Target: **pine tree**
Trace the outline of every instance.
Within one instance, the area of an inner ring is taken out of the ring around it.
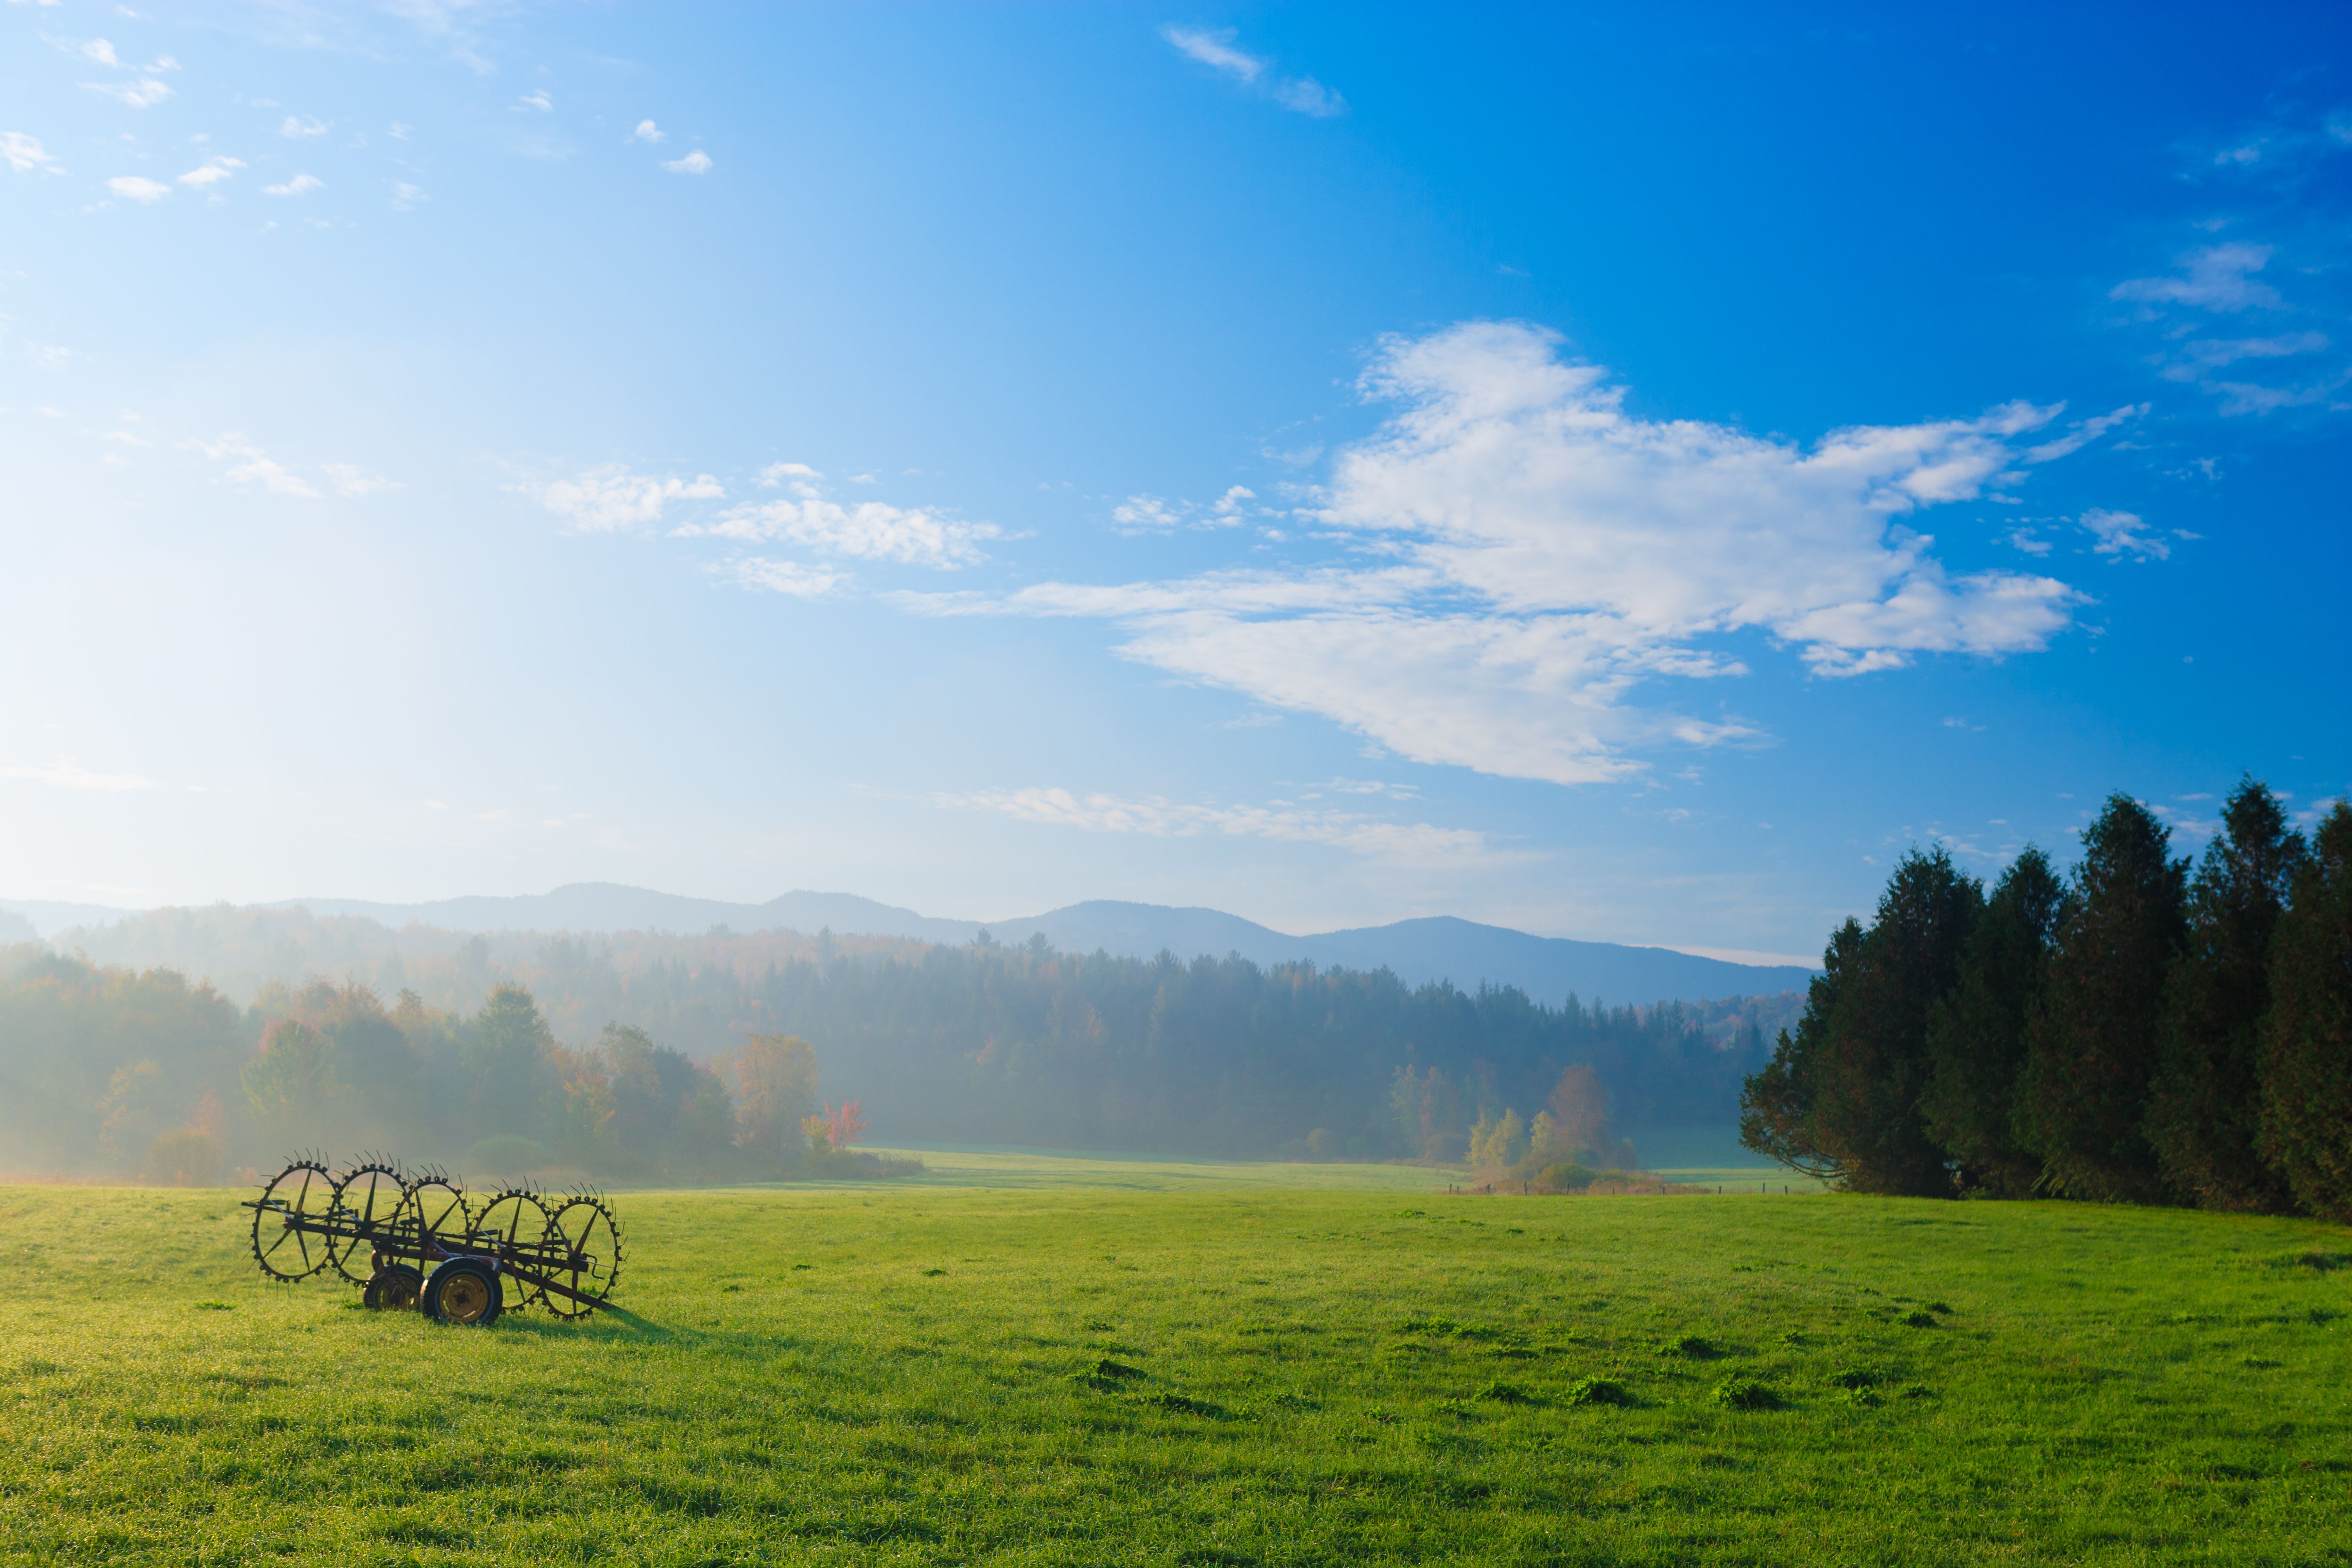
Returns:
[[[2260,1150],[2302,1206],[2342,1223],[2352,1223],[2352,808],[2340,799],[2315,833],[2315,851],[2295,881],[2293,900],[2275,933],[2270,980],[2272,1008],[2264,1030],[2261,1068]]]
[[[2020,1142],[2042,1161],[2042,1185],[2057,1195],[2100,1201],[2159,1201],[2166,1194],[2154,1155],[2142,1132],[2167,972],[2183,933],[2186,861],[2169,858],[2169,831],[2137,801],[2116,793],[2083,836],[2084,855],[2074,869],[2042,993],[2029,1016],[2019,1116]]]
[[[1948,1194],[1953,1188],[1944,1150],[1928,1133],[1919,1103],[1930,1079],[1927,1031],[1932,1008],[1955,984],[1963,952],[1984,904],[1979,885],[1956,868],[1941,847],[1907,853],[1893,872],[1853,967],[1843,983],[1835,1014],[1814,1060],[1813,1138],[1841,1162],[1843,1184],[1850,1190],[1922,1196]]]
[[[1999,879],[1962,958],[1957,985],[1933,1009],[1927,1035],[1932,1078],[1921,1106],[1928,1132],[1958,1163],[1960,1190],[2000,1197],[2024,1196],[2031,1191],[2041,1164],[2017,1143],[2015,1117],[2028,1013],[2042,990],[2053,933],[2060,917],[2063,889],[2044,853],[2029,844]]]
[[[1844,1174],[1844,1163],[1818,1141],[1813,1122],[1816,1098],[1816,1066],[1831,1031],[1846,980],[1859,961],[1865,936],[1860,923],[1850,918],[1834,931],[1823,952],[1822,973],[1810,982],[1806,1006],[1793,1033],[1780,1031],[1771,1059],[1760,1069],[1745,1079],[1741,1098],[1740,1140],[1744,1146],[1807,1176],[1834,1180]]]
[[[2269,963],[2273,936],[2306,851],[2301,836],[2289,828],[2280,804],[2263,784],[2248,778],[2232,793],[2223,811],[2224,831],[2208,847],[2190,893],[2187,942],[2168,978],[2159,1035],[2159,1060],[2145,1130],[2168,1185],[2204,1208],[2280,1213],[2292,1204],[2285,1183],[2258,1154],[2260,1026],[2270,1007]]]

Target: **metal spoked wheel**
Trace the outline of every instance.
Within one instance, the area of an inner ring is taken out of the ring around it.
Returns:
[[[374,1235],[394,1225],[406,1192],[400,1171],[389,1162],[369,1160],[354,1164],[337,1184],[332,1198],[340,1224],[357,1230],[361,1236],[339,1237],[332,1243],[334,1266],[343,1279],[364,1288],[376,1274]]]
[[[473,1219],[472,1233],[478,1242],[494,1244],[502,1257],[532,1247],[546,1236],[551,1216],[538,1195],[528,1189],[509,1188],[492,1196]],[[545,1293],[503,1267],[499,1272],[504,1310],[519,1310],[545,1297]]]
[[[389,1264],[367,1281],[362,1297],[363,1304],[372,1310],[415,1310],[419,1309],[425,1277],[414,1266],[403,1263]]]
[[[460,1251],[472,1222],[462,1188],[437,1167],[410,1173],[394,1222],[403,1250],[413,1250],[419,1258],[430,1259],[436,1251]]]
[[[320,1159],[307,1156],[296,1158],[268,1184],[255,1207],[252,1238],[253,1252],[263,1271],[273,1279],[290,1282],[307,1278],[330,1266],[331,1249],[325,1237],[302,1226],[325,1224],[333,1207],[335,1183]]]
[[[621,1237],[612,1213],[595,1196],[581,1193],[560,1203],[549,1218],[542,1242],[549,1273],[553,1281],[584,1300],[576,1300],[551,1290],[543,1292],[544,1304],[555,1316],[572,1320],[584,1319],[607,1298],[617,1281],[621,1262]]]

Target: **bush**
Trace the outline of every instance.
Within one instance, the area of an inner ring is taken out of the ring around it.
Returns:
[[[1633,1403],[1633,1396],[1623,1384],[1617,1381],[1589,1375],[1570,1386],[1564,1397],[1564,1403],[1572,1406],[1591,1405],[1629,1405]]]
[[[1594,1183],[1597,1173],[1591,1169],[1571,1162],[1549,1164],[1536,1174],[1533,1185],[1549,1192],[1570,1192],[1585,1190]]]

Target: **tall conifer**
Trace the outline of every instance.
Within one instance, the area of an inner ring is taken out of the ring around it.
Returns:
[[[2169,1187],[2203,1207],[2274,1213],[2291,1205],[2285,1183],[2257,1153],[2262,1023],[2270,1007],[2269,963],[2273,936],[2306,851],[2302,837],[2289,828],[2279,803],[2263,784],[2247,778],[2231,795],[2223,812],[2224,827],[2203,856],[2190,895],[2186,944],[2168,978],[2159,1035],[2159,1066],[2151,1091],[2146,1131]]]
[[[2352,808],[2340,799],[2316,832],[2313,854],[2295,881],[2293,900],[2275,933],[2271,974],[2272,1009],[2265,1026],[2261,1070],[2261,1148],[2303,1206],[2343,1223],[2352,1223]]]
[[[1914,1195],[1947,1195],[1953,1190],[1944,1151],[1929,1134],[1919,1105],[1929,1080],[1927,1029],[1931,1009],[1955,984],[1962,953],[1980,917],[1984,901],[1979,883],[1957,870],[1944,848],[1906,853],[1892,875],[1853,967],[1843,983],[1832,1028],[1825,1035],[1815,1063],[1814,1138],[1843,1164],[1843,1184],[1851,1190]]]
[[[2074,869],[2045,985],[2029,1017],[2019,1117],[2020,1142],[2042,1161],[2042,1184],[2057,1195],[2095,1200],[2157,1201],[2166,1194],[2156,1159],[2142,1131],[2167,971],[2183,933],[2186,861],[2169,858],[2169,831],[2140,803],[2116,793],[2083,836],[2084,856]]]
[[[2052,938],[2061,912],[2063,888],[2044,853],[2030,844],[1999,879],[1962,957],[1957,984],[1936,1005],[1927,1030],[1931,1079],[1921,1107],[1928,1133],[1958,1165],[1958,1184],[1964,1191],[2003,1198],[2027,1195],[2040,1172],[2040,1163],[2018,1144],[2015,1123],[2027,1016],[2042,986]]]
[[[1859,923],[1850,918],[1834,931],[1824,951],[1822,972],[1810,982],[1806,1006],[1793,1034],[1784,1028],[1778,1036],[1772,1057],[1760,1070],[1746,1078],[1741,1097],[1740,1135],[1743,1145],[1805,1175],[1833,1180],[1843,1174],[1843,1163],[1820,1144],[1812,1123],[1816,1100],[1816,1066],[1832,1026],[1843,987],[1859,958],[1865,936]]]

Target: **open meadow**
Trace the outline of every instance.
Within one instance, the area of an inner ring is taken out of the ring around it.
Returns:
[[[2318,1223],[2118,1207],[1766,1195],[1548,1198],[1447,1196],[1425,1170],[1326,1168],[1321,1189],[1195,1179],[1179,1168],[936,1154],[925,1185],[622,1194],[624,1312],[572,1326],[530,1312],[472,1331],[362,1310],[349,1288],[264,1283],[247,1255],[247,1192],[52,1187],[0,1189],[0,1561],[158,1563],[2346,1563],[2352,1549],[2352,1235]]]

